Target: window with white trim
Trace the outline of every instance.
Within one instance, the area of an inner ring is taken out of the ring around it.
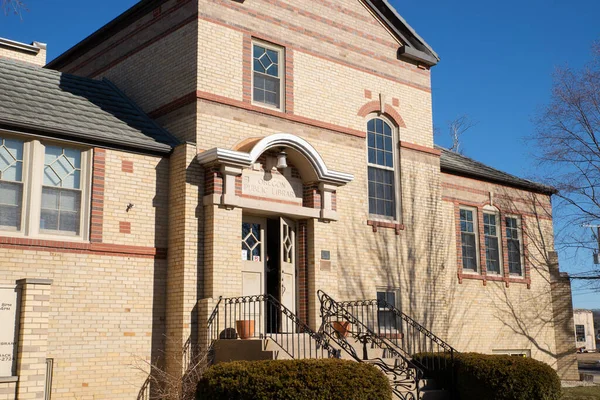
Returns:
[[[44,238],[54,237],[58,235],[75,239],[86,239],[89,215],[89,195],[91,150],[70,145],[66,146],[49,141],[29,140],[0,133],[0,230],[3,235],[30,236]]]
[[[478,264],[479,256],[478,258],[477,221],[477,210],[473,208],[460,207],[460,219],[461,241],[463,271],[478,272]]]
[[[502,256],[500,234],[501,230],[499,224],[500,219],[498,213],[489,208],[488,209],[484,208],[483,218],[484,230],[484,236],[486,260],[486,272],[492,274],[500,274],[502,269]]]
[[[284,98],[284,79],[285,73],[284,52],[283,48],[262,42],[254,42],[252,46],[252,57],[253,61],[252,66],[252,98],[253,102],[261,105],[283,110]]]
[[[377,290],[377,298],[378,302],[382,302],[380,306],[378,303],[378,325],[379,333],[382,334],[389,333],[393,331],[397,331],[398,327],[398,322],[394,313],[386,307],[382,306],[386,302],[390,305],[396,307],[396,295],[397,291],[393,290]]]
[[[505,220],[506,226],[507,249],[509,272],[512,275],[523,276],[523,245],[522,236],[521,219],[517,216],[506,216]]]
[[[6,137],[0,137],[0,230],[21,231],[23,187],[23,170],[24,142],[20,140]]]
[[[396,186],[396,175],[395,170],[396,166],[394,130],[391,124],[382,118],[378,117],[368,121],[367,128],[368,172],[369,215],[394,220],[397,218]]]
[[[585,327],[586,326],[577,324],[578,325],[575,325],[576,334],[576,338],[578,342],[584,342],[586,341],[585,332]]]

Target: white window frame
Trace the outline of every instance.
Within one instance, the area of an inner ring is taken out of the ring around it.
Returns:
[[[390,304],[393,306],[397,308],[398,308],[398,302],[400,291],[399,289],[393,288],[389,288],[379,287],[377,288],[376,289],[376,294],[381,293],[379,292],[386,293],[393,293],[394,295],[395,300],[394,304]],[[381,327],[379,324],[379,312],[384,311],[379,309],[379,307],[377,307],[377,324],[376,328],[379,333],[381,329]],[[396,333],[399,332],[397,325],[395,328],[390,328],[389,332],[386,333]],[[398,318],[395,318],[396,321],[398,321]],[[385,332],[386,334],[385,330],[384,328],[384,334]]]
[[[499,272],[490,272],[487,267],[487,247],[485,247],[485,226],[483,231],[484,237],[483,244],[485,248],[486,252],[486,274],[491,275],[498,276],[502,276],[504,271],[503,255],[503,251],[502,218],[501,214],[497,208],[489,205],[483,206],[483,214],[494,214],[496,218],[496,229],[498,241]]]
[[[524,246],[523,237],[522,220],[522,216],[515,214],[507,214],[503,215],[505,228],[506,228],[506,218],[512,218],[516,219],[517,223],[517,230],[519,242],[520,250],[521,274],[510,273],[510,263],[508,263],[508,271],[510,276],[515,277],[525,277],[525,267]],[[507,244],[507,248],[506,250],[508,255],[508,241],[509,239],[505,231],[504,233],[507,237],[506,236]]]
[[[80,145],[52,140],[39,140],[0,131],[1,136],[24,141],[23,160],[23,176],[22,180],[23,188],[21,216],[21,231],[0,229],[0,236],[9,237],[15,237],[78,242],[85,242],[89,240],[89,232],[91,209],[91,199],[92,149]],[[40,230],[41,206],[45,152],[45,145],[52,145],[76,149],[82,151],[81,164],[81,202],[79,235],[73,235],[66,233]]]
[[[370,114],[366,120],[365,129],[366,136],[365,139],[365,160],[367,165],[366,172],[367,211],[369,216],[368,219],[374,221],[393,223],[400,223],[401,219],[401,204],[400,186],[401,182],[400,178],[399,167],[400,162],[398,145],[399,141],[399,133],[398,128],[395,123],[385,116],[380,114]],[[368,168],[371,167],[392,171],[394,175],[394,198],[395,216],[393,217],[377,214],[371,214],[369,206],[369,185]],[[394,167],[392,168],[375,164],[369,163],[368,154],[369,149],[368,142],[368,123],[375,119],[381,119],[391,127],[392,135],[392,154]]]
[[[503,355],[515,356],[519,356],[527,358],[531,358],[531,350],[527,349],[509,349],[505,350],[503,349],[501,350],[492,350],[493,355],[494,354]]]
[[[472,274],[477,275],[481,273],[480,250],[479,239],[478,210],[476,207],[459,205],[459,219],[458,221],[460,229],[460,210],[465,210],[473,212],[473,227],[475,238],[475,253],[476,270],[465,269],[463,260],[464,254],[462,254],[462,230],[460,230],[461,235],[457,238],[460,242],[461,250],[461,261],[460,259],[461,271],[465,274]]]
[[[284,112],[285,110],[285,91],[286,87],[285,76],[286,64],[285,51],[284,47],[275,45],[258,39],[253,39],[251,45],[250,63],[251,65],[251,104],[257,106],[279,111]],[[257,45],[273,51],[277,52],[279,56],[279,62],[278,77],[280,84],[280,108],[266,103],[254,100],[254,77],[255,73],[254,66],[254,46]]]

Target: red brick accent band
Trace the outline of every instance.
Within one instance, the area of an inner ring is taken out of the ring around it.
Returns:
[[[289,114],[294,114],[294,50],[291,48],[286,49],[285,56],[285,112]]]
[[[309,321],[309,303],[308,280],[308,227],[306,221],[298,221],[298,237],[297,241],[298,245],[298,312],[299,318],[303,321]]]
[[[66,253],[89,254],[109,256],[118,256],[140,258],[149,258],[166,259],[167,252],[167,248],[160,248],[122,245],[105,243],[85,243],[32,239],[28,238],[0,237],[0,248],[11,249],[16,249],[34,251],[42,251]]]
[[[252,47],[252,38],[250,34],[246,33],[243,36],[243,51],[242,70],[243,102],[247,103],[251,103],[252,99],[252,64],[253,60]]]
[[[441,155],[441,151],[434,148],[432,148],[416,144],[403,141],[400,142],[400,147],[403,148],[413,150],[420,152],[429,154],[434,155],[439,157]]]
[[[92,180],[91,209],[90,228],[90,242],[95,243],[101,243],[103,234],[104,191],[105,175],[106,150],[101,148],[93,148]]]
[[[194,101],[196,99],[208,101],[256,112],[263,114],[280,118],[295,122],[301,123],[319,128],[326,129],[335,132],[363,138],[366,137],[366,132],[348,128],[332,124],[274,110],[249,104],[245,102],[201,91],[195,91],[193,98],[190,93],[182,97],[149,113],[152,118],[158,118]]]
[[[134,171],[134,165],[133,161],[127,160],[122,160],[121,165],[122,163],[121,168],[122,172],[129,173],[133,173]]]
[[[271,37],[263,34],[259,35],[267,41],[284,45],[288,49],[303,53],[340,65],[365,73],[382,78],[387,80],[429,93],[431,93],[431,87],[414,83],[409,80],[403,79],[396,76],[372,70],[358,64],[351,63],[346,60],[333,57],[329,54],[321,53],[317,52],[313,49],[301,46],[295,43],[284,41],[280,38]],[[231,21],[227,21],[203,15],[199,15],[198,19],[226,27],[251,36],[257,35],[257,31],[252,31]],[[404,62],[398,60],[398,64],[394,66],[409,70],[410,72],[429,75],[429,71],[423,71]],[[332,44],[344,49],[349,50],[335,41]]]
[[[367,103],[360,108],[357,114],[358,116],[365,117],[370,114],[376,112],[381,113],[382,111],[380,108],[380,102],[375,100]],[[397,111],[389,104],[385,104],[384,107],[383,113],[387,114],[399,127],[406,128],[406,125],[403,119]]]
[[[78,70],[84,67],[95,60],[104,56],[105,54],[131,39],[135,36],[153,25],[161,21],[171,14],[192,0],[182,0],[169,9],[161,13],[159,17],[150,19],[145,23],[141,24],[132,31],[122,37],[84,61],[76,65],[65,72],[73,73]],[[135,49],[136,52],[148,46],[144,44]],[[160,37],[166,36],[165,34],[161,34]]]
[[[303,185],[303,206],[309,208],[321,209],[321,194],[319,190],[319,184],[315,183],[311,184],[309,183]]]
[[[364,95],[366,99],[372,99],[372,92],[369,90],[365,89],[364,91]]]
[[[130,222],[120,221],[119,224],[119,232],[125,234],[130,234],[131,232],[131,224]]]

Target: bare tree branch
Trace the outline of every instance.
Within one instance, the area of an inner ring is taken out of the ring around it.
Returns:
[[[14,14],[22,18],[22,11],[28,11],[24,2],[20,0],[0,0],[0,7],[5,15]]]
[[[598,251],[598,244],[595,238],[590,238],[583,229],[572,229],[586,225],[600,225],[600,147],[600,42],[592,46],[593,60],[581,70],[575,70],[567,66],[556,69],[550,101],[540,112],[535,119],[536,130],[532,140],[536,146],[539,165],[546,181],[559,190],[557,208],[561,213],[569,232],[562,239],[561,248],[580,249]],[[576,278],[593,281],[600,280],[600,270],[595,267],[595,273]]]
[[[452,145],[450,150],[459,154],[462,154],[461,141],[461,136],[465,133],[470,129],[478,124],[478,121],[472,120],[469,116],[465,114],[449,122],[448,123],[449,134],[452,141]]]

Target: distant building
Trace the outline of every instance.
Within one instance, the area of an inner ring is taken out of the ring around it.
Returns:
[[[574,318],[576,342],[576,347],[585,351],[596,351],[596,341],[597,333],[595,329],[594,314],[591,310],[575,309],[574,312]]]
[[[595,330],[596,344],[596,348],[599,349],[600,347],[600,309],[594,309],[596,310],[592,310]]]

